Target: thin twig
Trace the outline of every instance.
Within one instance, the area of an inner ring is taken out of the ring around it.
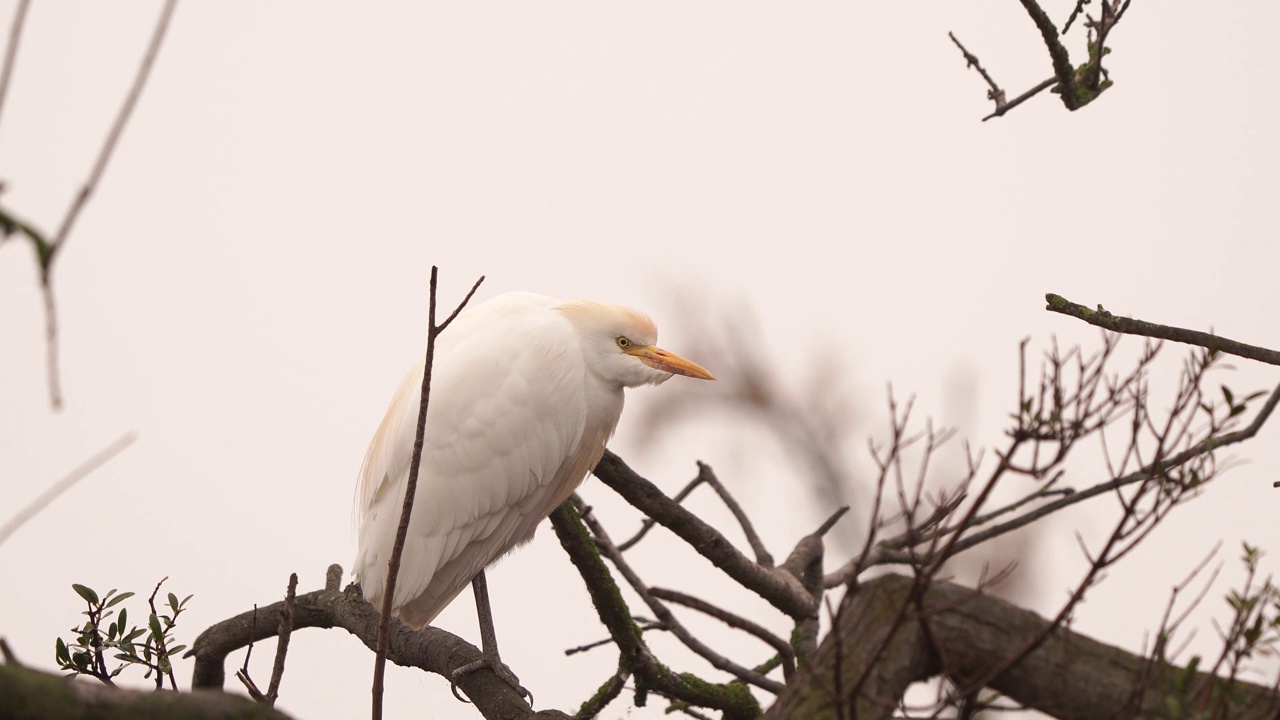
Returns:
[[[14,66],[26,15],[30,5],[30,0],[19,0],[12,20],[3,68],[0,72],[0,112],[3,109]]]
[[[963,45],[953,33],[948,32],[949,37],[962,53],[966,61],[967,67],[973,68],[979,73],[989,86],[988,98],[994,102],[996,106],[995,114],[1003,114],[1006,103],[1006,92],[1001,89],[988,72],[981,64],[979,58],[968,50]]]
[[[588,651],[603,646],[613,644],[615,642],[612,637],[566,649],[563,653],[568,656]],[[666,629],[663,623],[656,621],[642,621],[637,617],[632,617],[636,622],[637,629],[642,633],[646,631],[655,629],[662,630]]]
[[[1262,427],[1280,401],[1280,385],[1271,394],[1250,425],[1240,430],[1208,438],[1171,457],[1151,463],[1131,473],[1060,498],[1001,524],[970,534],[950,548],[945,557],[952,556],[999,536],[1028,525],[1043,517],[1069,506],[1104,493],[1112,492],[1132,484],[1144,481],[1178,467],[1202,455],[1252,438]],[[878,545],[872,552],[872,556],[863,563],[861,558],[855,558],[839,570],[826,577],[824,584],[829,587],[845,583],[849,569],[881,564],[911,563],[914,558],[902,551],[888,550]]]
[[[254,682],[245,668],[241,668],[236,671],[236,677],[242,684],[251,698],[257,702],[266,704],[267,700],[265,695]]]
[[[706,475],[705,480],[716,492],[737,520],[754,552],[756,557],[757,563],[765,567],[773,567],[774,559],[767,549],[744,510],[723,484],[719,480],[709,465],[698,460],[699,476]]]
[[[1280,352],[1224,338],[1210,333],[1171,326],[1161,325],[1141,320],[1116,316],[1099,306],[1096,310],[1085,307],[1049,292],[1046,296],[1046,310],[1074,317],[1101,328],[1114,332],[1167,340],[1202,347],[1214,352],[1220,352],[1273,365],[1280,365]]]
[[[266,703],[273,707],[279,695],[279,689],[285,666],[285,662],[293,626],[293,616],[296,603],[296,593],[298,578],[296,573],[292,573],[287,588],[284,607],[281,616],[278,638],[278,643],[268,690],[266,694]]]
[[[664,626],[688,648],[704,658],[716,668],[732,674],[740,680],[755,685],[776,695],[781,693],[784,688],[783,684],[762,675],[749,668],[744,667],[715,651],[692,635],[674,616],[666,606],[656,598],[616,547],[603,527],[585,507],[580,497],[576,493],[570,498],[581,514],[581,518],[594,535],[602,556],[609,559]]]
[[[0,546],[4,543],[16,530],[42,511],[58,497],[124,450],[137,439],[136,433],[130,431],[84,462],[58,481],[16,514],[0,528]]]
[[[135,106],[140,97],[155,61],[178,0],[167,0],[162,9],[146,52],[135,75],[134,81],[100,150],[90,175],[71,203],[52,242],[48,262],[51,266],[53,258],[65,243],[80,213],[103,176],[109,161]]]
[[[257,620],[258,608],[257,603],[254,603],[250,638],[245,657],[241,669],[247,678],[248,675],[251,655],[254,645],[254,639],[257,635]],[[256,690],[256,685],[253,689]]]
[[[1089,4],[1092,0],[1077,0],[1076,4],[1069,16],[1061,32],[1062,35],[1066,35],[1073,24],[1080,14],[1084,9],[1085,5]]]
[[[79,215],[103,177],[109,161],[146,83],[178,0],[167,0],[161,11],[146,52],[135,75],[134,81],[101,148],[88,178],[73,199],[53,239],[47,246],[47,252],[40,254],[41,287],[46,321],[46,339],[50,402],[55,409],[61,409],[62,397],[59,378],[56,307],[52,287],[52,272],[54,260],[66,242]]]
[[[1002,107],[983,118],[984,122],[993,118],[1003,116],[1018,106],[1034,97],[1043,91],[1055,85],[1058,81],[1056,77],[1050,78],[1042,82],[1008,102]]]
[[[641,526],[640,530],[632,537],[617,546],[619,550],[625,552],[638,543],[649,531],[653,527],[658,523],[651,517],[646,517]],[[701,472],[692,480],[678,493],[671,499],[678,504],[684,501],[691,493],[695,489],[705,481],[705,476]]]
[[[373,683],[371,688],[373,720],[381,720],[385,669],[393,599],[404,545],[406,540],[417,484],[425,435],[425,428],[430,396],[432,371],[436,339],[466,305],[485,278],[481,276],[460,303],[442,324],[436,325],[437,290],[438,268],[434,265],[431,270],[429,289],[429,314],[428,337],[421,394],[421,398],[412,457],[399,524],[388,563],[388,575],[384,591],[378,633]]]
[[[681,605],[708,615],[734,628],[748,633],[768,644],[777,651],[781,659],[785,679],[790,680],[795,670],[795,651],[786,641],[770,632],[759,624],[723,609],[696,597],[673,590],[655,587],[650,587],[649,592],[656,598]]]

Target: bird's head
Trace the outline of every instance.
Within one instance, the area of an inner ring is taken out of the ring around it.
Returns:
[[[715,380],[710,372],[693,362],[656,346],[657,330],[652,320],[642,312],[626,307],[587,301],[575,301],[562,304],[559,309],[571,322],[579,334],[586,361],[590,370],[605,380],[626,387],[662,383],[675,374],[706,380]]]

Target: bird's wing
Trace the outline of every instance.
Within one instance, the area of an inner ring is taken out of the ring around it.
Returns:
[[[530,535],[537,522],[583,478],[599,455],[596,437],[583,438],[587,420],[586,371],[576,331],[558,312],[548,312],[551,299],[522,295],[495,299],[459,317],[437,342],[427,427],[415,501],[393,604],[412,625],[425,625],[488,563]],[[412,454],[421,380],[420,368],[406,376],[366,455],[358,497],[360,528],[356,573],[370,601],[380,602],[390,551],[399,519]],[[602,450],[607,434],[597,442]]]

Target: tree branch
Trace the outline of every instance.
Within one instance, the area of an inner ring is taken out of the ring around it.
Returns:
[[[864,583],[818,651],[765,717],[777,719],[831,720],[852,716],[863,720],[892,718],[897,700],[910,684],[943,674],[961,687],[1001,663],[1049,625],[1041,616],[965,587],[936,581],[922,594],[912,616],[917,619],[894,630],[885,654],[872,670],[870,681],[850,706],[831,696],[831,687],[849,686],[849,681],[866,668],[866,650],[886,633],[885,619],[911,600],[913,579],[890,574]],[[1166,697],[1184,687],[1189,698],[1216,680],[1211,674],[1193,673],[1109,646],[1065,628],[1059,628],[1037,649],[987,682],[987,686],[1023,705],[1063,720],[1081,720],[1104,717],[1160,717],[1166,712]],[[1272,717],[1280,707],[1274,688],[1236,681],[1233,687],[1239,704],[1237,717]]]
[[[388,573],[383,595],[375,654],[374,675],[371,688],[373,720],[381,720],[387,645],[394,597],[402,555],[414,502],[425,436],[425,429],[431,389],[432,369],[436,339],[463,309],[485,278],[481,275],[461,302],[441,324],[436,323],[438,267],[432,265],[429,286],[429,317],[427,345],[414,444],[400,518],[388,563]]]
[[[122,689],[94,683],[66,679],[60,676],[14,665],[0,665],[0,696],[3,700],[3,708],[0,713],[6,720],[49,720],[59,718],[93,718],[97,720],[135,720],[139,718],[182,718],[186,720],[288,720],[288,715],[239,695],[216,692],[158,692]]]
[[[254,642],[277,636],[285,603],[281,601],[257,609],[258,621],[251,610],[217,623],[201,633],[185,656],[195,658],[192,688],[222,688],[225,681],[225,660],[227,655]],[[324,589],[296,596],[292,625],[294,631],[312,627],[345,629],[372,650],[377,646],[379,610],[363,599],[362,589],[354,583],[339,591],[343,569],[337,565],[330,565]],[[400,666],[414,667],[452,679],[454,670],[481,658],[481,652],[467,641],[433,626],[416,632],[398,620],[393,620],[388,645],[388,658]],[[567,714],[552,710],[534,713],[518,692],[487,667],[458,677],[457,683],[486,718],[510,718],[565,719]]]
[[[741,585],[754,592],[794,619],[805,619],[817,613],[818,603],[793,574],[779,568],[765,568],[752,561],[736,548],[720,533],[691,512],[669,498],[648,480],[638,475],[611,451],[607,450],[593,472],[601,480],[635,507],[673,532]]]
[[[1026,10],[1039,30],[1051,58],[1057,82],[1062,85],[1062,98],[1065,105],[1070,111],[1080,107],[1074,68],[1071,64],[1068,52],[1059,40],[1057,30],[1052,21],[1035,0],[1019,0]]]
[[[644,693],[654,692],[667,697],[723,711],[726,720],[745,720],[759,716],[759,705],[744,684],[714,684],[687,673],[675,673],[658,662],[644,642],[615,581],[600,556],[597,548],[572,501],[566,501],[550,516],[556,535],[585,582],[601,621],[609,630],[620,651],[621,668],[634,674],[637,685],[637,705],[643,705]]]
[[[7,45],[3,67],[0,71],[0,112],[3,108],[14,67],[26,16],[30,5],[30,0],[19,0],[14,12],[10,28],[9,39]]]
[[[109,461],[133,443],[138,438],[134,432],[128,432],[84,462],[58,481],[12,517],[0,529],[0,546],[4,543],[15,531],[59,497],[94,471]]]
[[[1167,340],[1202,347],[1214,352],[1220,352],[1273,365],[1280,365],[1280,352],[1236,341],[1199,331],[1157,324],[1135,319],[1116,316],[1099,306],[1094,310],[1070,301],[1056,294],[1048,293],[1046,297],[1046,310],[1077,318],[1095,326],[1114,332]]]

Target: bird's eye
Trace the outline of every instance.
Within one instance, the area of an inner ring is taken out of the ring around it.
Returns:
[[[624,336],[620,336],[615,340],[619,348],[625,350],[631,346],[631,341]]]

